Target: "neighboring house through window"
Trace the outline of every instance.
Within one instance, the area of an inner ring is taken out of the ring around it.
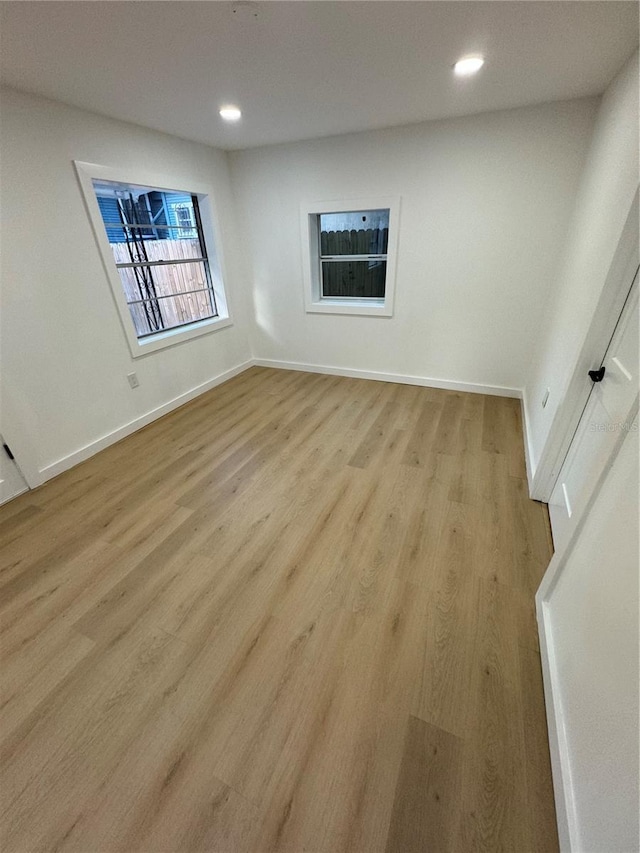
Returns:
[[[185,237],[195,237],[197,232],[193,206],[189,203],[179,202],[172,205],[172,209],[178,226],[182,229],[182,235]]]

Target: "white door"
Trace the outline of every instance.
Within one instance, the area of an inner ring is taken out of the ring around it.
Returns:
[[[4,441],[0,435],[0,469],[0,505],[14,497],[28,490],[28,486],[19,469],[14,459],[11,458],[10,452],[6,448]]]
[[[639,381],[638,348],[639,333],[638,312],[638,281],[637,274],[601,366],[604,370],[600,379],[596,374],[599,365],[594,365],[595,380],[582,416],[555,485],[549,501],[549,510],[555,550],[559,552],[564,549],[587,502],[618,441],[630,429],[637,406]]]
[[[542,615],[543,660],[555,789],[563,850],[626,853],[640,850],[638,807],[640,793],[638,754],[639,589],[638,566],[639,503],[638,498],[638,432],[632,430],[624,435],[623,443],[588,506],[568,547],[554,558],[537,597],[539,618]]]

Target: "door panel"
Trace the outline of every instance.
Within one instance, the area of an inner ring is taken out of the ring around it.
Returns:
[[[625,439],[580,526],[580,531],[556,564],[556,580],[542,606],[548,631],[550,677],[545,687],[553,701],[562,747],[562,776],[557,765],[554,785],[568,807],[571,844],[565,847],[575,851],[639,851],[638,805],[640,792],[638,774],[638,612],[638,432],[630,432]]]
[[[638,284],[636,279],[604,358],[605,373],[601,382],[595,383],[549,501],[549,510],[555,549],[559,551],[564,548],[584,507],[622,432],[631,428],[630,422],[637,401],[639,380],[638,359]]]
[[[14,497],[28,490],[28,486],[21,473],[15,461],[11,460],[4,448],[0,446],[0,504],[4,503]],[[0,435],[0,445],[5,443]]]

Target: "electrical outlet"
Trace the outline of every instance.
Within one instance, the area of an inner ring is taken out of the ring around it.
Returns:
[[[542,400],[541,404],[543,408],[545,408],[550,394],[550,388],[547,388]]]
[[[127,374],[127,378],[130,386],[132,389],[139,387],[139,381],[136,372]]]

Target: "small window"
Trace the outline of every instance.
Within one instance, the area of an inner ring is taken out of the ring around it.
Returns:
[[[340,214],[334,213],[318,214],[318,227],[320,240],[321,284],[322,298],[369,299],[384,299],[386,275],[389,220],[389,208],[380,210],[358,211]]]
[[[76,163],[85,195],[90,191],[89,208],[121,318],[134,356],[158,349],[208,331],[228,320],[220,267],[215,251],[210,255],[213,244],[211,229],[206,233],[202,206],[208,203],[204,194],[107,179],[101,175],[107,169]],[[101,222],[97,225],[93,207],[90,201],[96,203]]]
[[[372,314],[390,316],[392,308],[394,254],[390,242],[390,230],[393,226],[393,205],[361,208],[323,205],[303,206],[303,242],[307,237],[307,247],[304,253],[308,266],[306,302],[308,311],[315,312]]]

